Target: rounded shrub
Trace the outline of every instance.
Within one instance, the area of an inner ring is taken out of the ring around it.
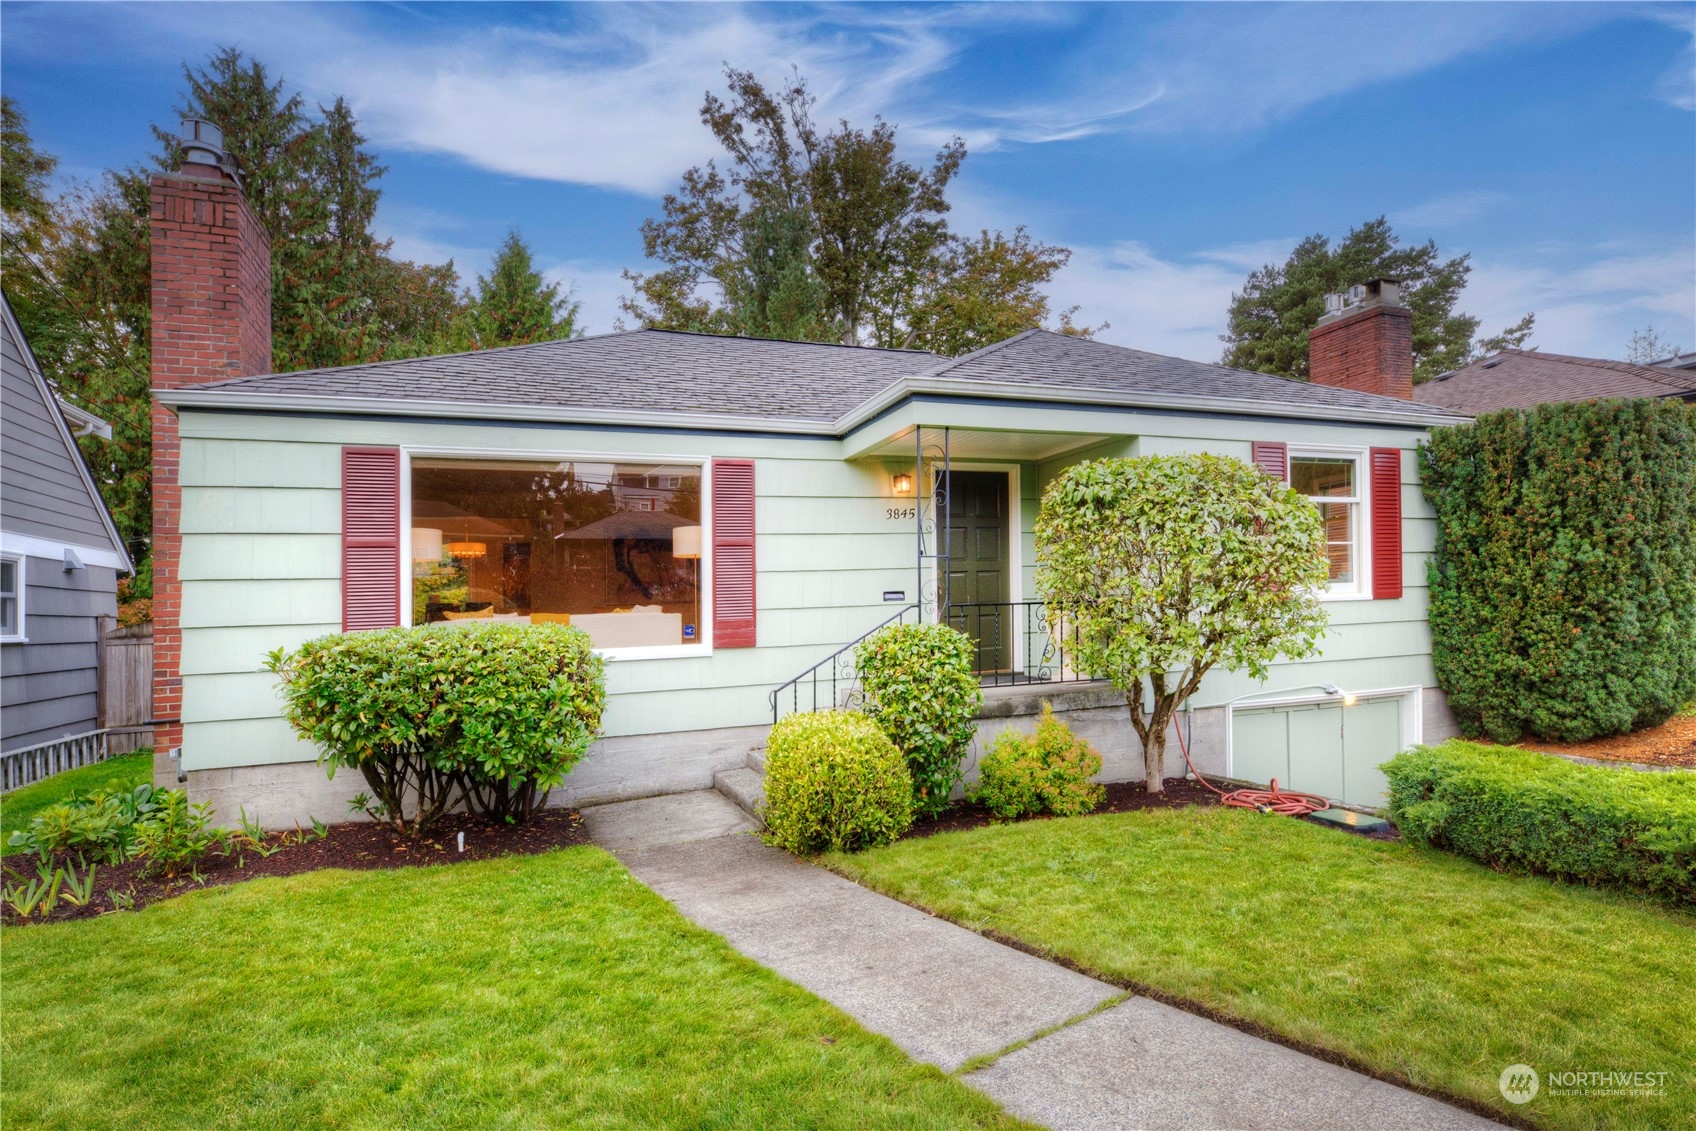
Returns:
[[[485,624],[405,628],[332,635],[309,641],[294,653],[272,652],[267,666],[281,678],[285,717],[299,734],[318,745],[321,765],[358,769],[375,794],[369,810],[415,832],[460,804],[494,819],[527,820],[587,750],[599,732],[605,704],[603,664],[586,633],[570,626]]]
[[[773,726],[766,749],[764,835],[767,842],[798,854],[829,850],[851,851],[887,844],[906,832],[913,822],[912,783],[901,753],[870,718],[855,712],[827,711],[789,715]]]
[[[946,806],[961,777],[961,764],[975,730],[974,721],[983,701],[980,683],[974,668],[976,645],[968,635],[944,625],[897,624],[869,636],[856,650],[856,664],[861,680],[864,709],[901,752],[911,775],[915,810],[922,815],[936,815]]]
[[[1087,741],[1076,736],[1065,723],[1055,717],[1051,705],[1046,702],[1034,736],[1010,729],[1001,732],[979,765],[980,779],[972,797],[1001,819],[1011,819],[1046,812],[1062,817],[1091,813],[1105,796],[1105,788],[1090,779],[1101,770],[1102,758]]]

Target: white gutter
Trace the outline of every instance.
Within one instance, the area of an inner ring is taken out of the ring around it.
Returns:
[[[171,408],[232,409],[280,412],[340,413],[366,415],[486,419],[567,424],[702,430],[770,432],[835,437],[838,433],[833,422],[739,416],[726,414],[624,410],[545,405],[502,405],[498,403],[262,393],[189,387],[152,390],[155,399]]]
[[[925,394],[1108,407],[1212,412],[1418,427],[1444,426],[1469,422],[1473,418],[1432,407],[1429,411],[1403,412],[1357,406],[1310,406],[1258,399],[1073,388],[920,376],[899,379],[835,421],[751,417],[722,414],[623,410],[561,406],[501,405],[497,403],[329,396],[318,394],[277,394],[192,387],[152,390],[155,397],[168,407],[395,416],[400,415],[718,431],[769,432],[839,438],[913,395]]]

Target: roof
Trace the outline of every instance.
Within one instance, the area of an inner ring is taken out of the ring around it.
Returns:
[[[644,329],[590,337],[362,365],[240,378],[205,386],[223,391],[494,403],[517,406],[563,406],[658,412],[682,412],[821,421],[831,421],[902,376],[921,372],[935,365],[936,357],[921,351],[887,350]]]
[[[0,383],[4,393],[0,414],[0,538],[7,550],[58,556],[66,546],[74,546],[88,563],[130,572],[134,566],[73,435],[66,418],[77,425],[78,433],[111,431],[104,421],[61,400],[41,369],[7,300],[0,299],[0,355]]]
[[[1696,373],[1609,360],[1547,353],[1540,351],[1505,350],[1413,388],[1413,398],[1421,402],[1473,414],[1513,407],[1526,407],[1549,402],[1586,400],[1607,397],[1696,397]]]
[[[168,406],[507,419],[842,435],[907,397],[924,394],[1321,418],[1418,426],[1458,422],[1461,417],[1420,404],[1172,357],[1035,329],[956,359],[921,352],[717,336],[661,330],[639,330],[587,338],[357,366],[250,377],[154,392]]]
[[[1696,369],[1696,352],[1691,352],[1673,355],[1649,363],[1651,367],[1675,369]]]

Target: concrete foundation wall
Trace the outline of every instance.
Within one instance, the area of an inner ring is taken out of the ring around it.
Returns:
[[[979,762],[1001,732],[1010,729],[1033,733],[1045,699],[1053,704],[1056,716],[1095,748],[1104,762],[1095,780],[1105,783],[1145,780],[1143,745],[1132,726],[1123,694],[1110,685],[1093,683],[1034,695],[1027,687],[986,689],[984,707],[965,767],[964,786],[977,782]],[[1183,777],[1187,772],[1176,733],[1177,726],[1185,726],[1192,760],[1202,774],[1223,775],[1226,763],[1225,712],[1224,708],[1197,709],[1190,717],[1181,713],[1168,733],[1164,763],[1165,778]]]

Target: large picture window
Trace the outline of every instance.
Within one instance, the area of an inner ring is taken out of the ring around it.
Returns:
[[[702,546],[702,469],[698,464],[413,458],[411,466],[412,623],[475,620],[576,624],[601,648],[677,647],[705,642],[700,590]]]
[[[1330,592],[1345,594],[1361,592],[1361,528],[1360,459],[1353,455],[1305,455],[1292,453],[1289,461],[1291,485],[1296,490],[1309,497],[1318,508],[1324,521],[1330,572]]]

